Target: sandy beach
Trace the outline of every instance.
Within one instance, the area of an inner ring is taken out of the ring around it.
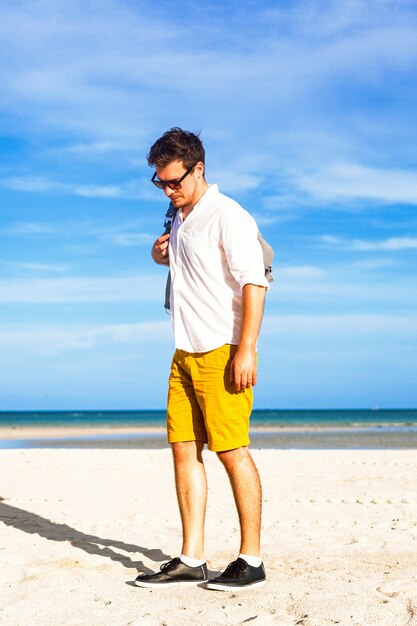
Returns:
[[[262,589],[238,593],[209,591],[204,589],[142,590],[131,584],[139,571],[152,571],[179,552],[180,530],[169,450],[110,450],[32,449],[28,450],[3,450],[0,455],[1,488],[0,515],[0,624],[6,626],[107,625],[230,625],[247,624],[297,626],[355,625],[410,626],[417,624],[417,452],[410,450],[253,450],[264,484],[263,555],[269,580]],[[226,476],[215,455],[205,451],[209,483],[206,540],[206,554],[210,571],[216,573],[235,557],[238,546],[238,522]]]
[[[90,436],[131,435],[147,435],[151,434],[160,435],[166,435],[166,428],[163,426],[156,427],[134,426],[114,426],[110,427],[89,425],[85,426],[77,426],[71,425],[61,426],[22,426],[16,427],[0,425],[0,440],[26,439],[71,438]]]
[[[417,449],[417,425],[413,423],[384,425],[374,424],[348,425],[339,424],[325,425],[312,424],[296,425],[252,425],[250,435],[253,449]],[[159,449],[168,447],[165,425],[137,425],[119,424],[107,425],[87,423],[83,425],[76,424],[58,425],[0,425],[0,449],[17,448],[43,448],[136,449]]]

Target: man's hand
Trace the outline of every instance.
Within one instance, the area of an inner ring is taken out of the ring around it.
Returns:
[[[246,389],[256,385],[257,379],[257,359],[255,350],[249,349],[240,345],[233,360],[230,371],[230,380],[235,386],[236,391],[243,391]]]
[[[169,260],[168,247],[170,234],[164,234],[159,237],[155,242],[152,248],[151,254],[154,261],[159,264],[169,265]]]

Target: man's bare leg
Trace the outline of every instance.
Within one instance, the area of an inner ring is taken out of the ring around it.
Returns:
[[[174,464],[176,489],[182,524],[183,536],[182,554],[195,559],[204,559],[204,526],[207,498],[207,483],[205,469],[202,457],[204,442],[189,441],[170,444],[172,448]]]
[[[217,453],[227,472],[230,480],[239,517],[241,534],[241,540],[240,553],[255,556],[260,556],[260,540],[262,497],[262,493],[260,480],[258,472],[247,446],[235,449]]]

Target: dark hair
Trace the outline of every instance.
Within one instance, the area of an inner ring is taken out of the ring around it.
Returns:
[[[170,163],[174,161],[181,161],[186,169],[193,167],[198,162],[205,163],[205,151],[202,142],[199,137],[199,134],[195,134],[191,132],[185,131],[178,127],[173,127],[162,135],[152,146],[147,156],[148,164],[152,166],[166,167]]]

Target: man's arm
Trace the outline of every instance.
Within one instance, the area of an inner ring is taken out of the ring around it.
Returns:
[[[242,290],[242,321],[241,334],[238,349],[232,363],[230,373],[230,379],[235,385],[235,390],[240,391],[250,387],[256,385],[257,379],[256,347],[262,319],[266,291],[265,287],[252,284],[245,284]]]
[[[157,239],[154,244],[152,248],[151,254],[154,261],[159,264],[169,265],[169,259],[168,250],[169,240],[170,234],[164,234]]]

